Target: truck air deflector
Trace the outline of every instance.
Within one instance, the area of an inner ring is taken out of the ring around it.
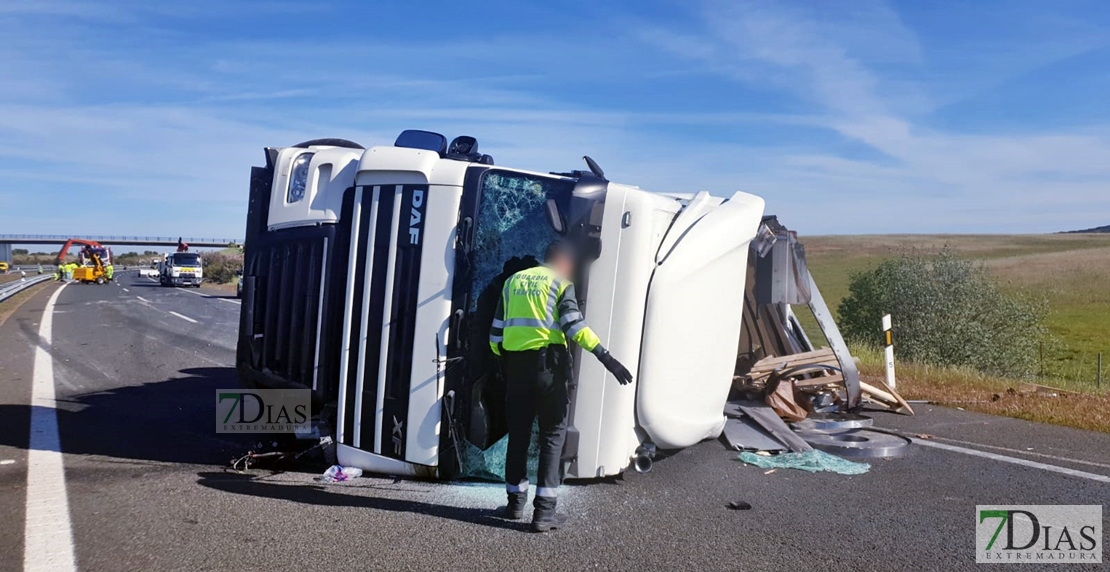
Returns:
[[[743,310],[743,287],[747,273],[748,246],[758,227],[764,208],[763,199],[743,193],[737,193],[707,213],[691,212],[691,224],[678,224],[684,217],[680,214],[659,251],[665,251],[649,285],[638,374],[636,412],[639,425],[655,444],[662,448],[680,448],[719,435],[724,426],[723,405],[727,399],[736,353],[705,350],[716,347],[735,347],[739,341]],[[704,202],[695,197],[686,208]],[[680,233],[676,240],[668,240],[671,233]]]

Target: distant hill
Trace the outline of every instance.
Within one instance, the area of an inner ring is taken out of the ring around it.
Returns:
[[[1088,229],[1080,230],[1065,231],[1062,233],[1110,233],[1110,225],[1106,225],[1104,226],[1096,227]]]

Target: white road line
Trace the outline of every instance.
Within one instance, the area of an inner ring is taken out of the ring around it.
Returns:
[[[26,512],[24,534],[24,557],[23,568],[25,572],[76,571],[72,529],[65,481],[64,462],[58,429],[52,356],[45,348],[52,347],[52,323],[55,304],[65,284],[48,299],[39,327],[39,343],[35,349],[31,406],[30,436],[27,459]]]
[[[1004,451],[1021,455],[1030,456],[1035,456],[1069,463],[1078,464],[1110,469],[1110,464],[1102,463],[1071,458],[1025,450],[1021,450],[998,446],[965,441],[948,438],[934,436],[933,439],[946,442]]]
[[[198,321],[194,319],[189,317],[173,311],[169,311],[168,313],[182,319],[192,323],[198,323]]]
[[[125,288],[123,288],[124,293],[125,292],[129,292],[129,289]]]
[[[141,301],[146,303],[150,303],[150,301],[146,299],[141,296],[137,296],[137,299]]]
[[[1105,483],[1110,483],[1110,476],[1095,474],[1019,458],[1006,456],[973,449],[955,446],[928,440],[912,439],[913,442],[920,445],[979,457],[1048,471]]]
[[[188,293],[200,296],[205,298],[218,300],[231,303],[239,304],[242,303],[238,300],[214,296],[203,292],[196,291],[184,289],[185,290],[180,290]]]

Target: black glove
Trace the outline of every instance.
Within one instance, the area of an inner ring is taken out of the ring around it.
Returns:
[[[633,377],[629,370],[617,360],[607,351],[598,356],[599,360],[609,372],[613,374],[617,380],[622,385],[626,385],[632,382]]]

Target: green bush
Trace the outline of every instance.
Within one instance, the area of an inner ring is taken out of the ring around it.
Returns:
[[[204,277],[206,281],[217,283],[229,283],[237,280],[238,276],[242,269],[243,263],[243,259],[241,255],[231,255],[215,252],[211,253],[202,253],[201,257],[205,264],[204,271]]]
[[[934,256],[908,253],[884,261],[876,268],[851,276],[848,296],[839,304],[839,326],[845,337],[857,343],[881,344],[881,317],[888,313],[892,315],[895,351],[898,358],[917,363],[945,366],[966,366],[997,375],[1029,378],[1037,371],[1038,347],[1048,336],[1044,323],[1047,303],[1003,291],[981,265],[960,258],[946,248]]]

